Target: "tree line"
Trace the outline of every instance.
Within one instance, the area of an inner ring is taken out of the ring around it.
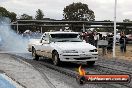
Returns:
[[[44,18],[44,14],[42,10],[38,9],[36,12],[35,18],[32,18],[34,17],[27,14],[23,13],[25,14],[23,14],[19,17],[18,18],[18,19],[25,20],[32,20],[33,19],[40,20]],[[6,17],[10,18],[11,22],[13,22],[17,20],[17,14],[13,12],[9,12],[9,11],[5,9],[7,8],[1,7],[0,7],[0,17]]]
[[[94,21],[95,19],[94,11],[93,11],[90,9],[89,9],[87,4],[84,4],[80,2],[76,3],[73,3],[65,7],[64,8],[63,13],[63,17],[64,19],[62,20],[66,20],[79,21],[85,20],[90,21]],[[35,18],[32,18],[34,17],[27,14],[23,13],[25,14],[23,14],[19,17],[18,17],[19,19],[30,20],[34,19],[39,20],[43,20],[44,18],[44,14],[42,10],[40,9],[39,8],[36,12]],[[17,15],[16,13],[7,11],[6,8],[2,7],[0,7],[0,16],[8,17],[10,18],[12,22],[17,20]],[[87,13],[87,17],[86,15]]]
[[[63,12],[63,19],[61,20],[72,21],[95,21],[95,16],[94,11],[89,8],[88,5],[80,2],[76,3],[74,3],[67,5],[69,6],[64,7]],[[11,22],[13,22],[17,20],[17,19],[24,20],[44,20],[45,18],[44,19],[44,14],[42,10],[40,9],[39,8],[36,12],[35,18],[32,16],[25,13],[24,13],[19,17],[17,17],[17,14],[13,12],[11,12],[7,10],[5,9],[7,8],[1,7],[0,8],[0,17],[7,17],[11,19]],[[27,27],[22,26],[18,28],[22,29],[21,30],[22,33],[25,29],[31,29],[35,31],[38,29],[39,30],[41,29],[38,27]],[[93,30],[101,31],[105,31],[110,32],[114,29],[112,28],[96,28]],[[75,30],[79,31],[83,28],[78,28],[73,26],[75,25],[70,25],[74,28],[72,29],[77,29]],[[126,20],[123,20],[123,22],[132,22],[128,19],[124,19]],[[111,20],[104,20],[109,22]]]

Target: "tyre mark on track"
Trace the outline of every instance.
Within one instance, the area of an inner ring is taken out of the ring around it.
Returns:
[[[39,64],[37,64],[34,66],[33,64],[32,66],[27,61],[25,61],[26,59],[20,56],[13,55],[11,54],[11,56],[20,62],[26,64],[26,65],[35,69],[41,73],[41,75],[43,78],[51,88],[56,88],[50,81],[44,72],[43,72],[44,69],[41,68],[41,66]],[[21,59],[23,59],[21,60]],[[10,54],[9,54],[10,55]],[[25,60],[24,60],[25,59]],[[23,60],[24,60],[24,61]],[[31,62],[30,62],[31,63]],[[33,63],[33,62],[32,62]],[[36,66],[37,65],[37,66]],[[32,66],[33,66],[33,67]]]
[[[74,78],[77,78],[75,77],[79,74],[75,71],[76,70],[72,68],[72,69],[61,67],[55,66],[48,62],[49,63],[42,61],[44,60],[40,61],[42,60],[38,61],[35,61],[27,59],[24,58],[26,57],[18,56],[14,55],[14,56],[22,59],[26,62],[32,64],[33,63],[37,64],[36,63],[47,67],[54,70],[66,75],[70,76]],[[103,73],[102,72],[106,74],[107,73],[113,73],[113,69],[107,66],[106,65],[102,66],[99,64],[96,65],[92,68],[95,68],[91,70],[99,73]],[[113,85],[116,86],[114,85],[119,86],[120,85],[125,86],[123,88],[129,87],[127,88],[132,88],[132,86],[128,84],[129,85],[121,84],[117,84],[119,85],[113,84],[109,84],[113,86]],[[123,70],[119,71],[118,69],[114,69],[115,73],[119,72],[120,73],[122,72],[120,71],[124,72],[126,71],[121,71]],[[42,69],[37,69],[42,73],[43,72]],[[54,88],[53,86],[52,88]]]

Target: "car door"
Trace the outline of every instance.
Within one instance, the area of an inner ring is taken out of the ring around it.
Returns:
[[[52,52],[53,48],[51,47],[50,34],[48,34],[48,42],[49,43],[45,44],[46,52],[46,54],[48,58],[52,58]]]
[[[45,56],[45,51],[44,53],[45,49],[44,47],[43,47],[46,36],[46,33],[44,33],[41,38],[40,43],[37,47],[38,51],[37,50],[38,54],[38,55],[43,56]]]
[[[45,34],[45,36],[42,41],[41,52],[42,55],[46,57],[49,57],[50,59],[51,55],[51,50],[50,45],[49,34],[47,34],[49,33]]]
[[[42,55],[41,50],[42,44],[41,39],[38,44],[35,45],[35,47],[37,55],[43,56]]]

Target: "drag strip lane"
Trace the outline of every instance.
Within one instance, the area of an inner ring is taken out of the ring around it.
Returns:
[[[78,74],[77,69],[78,71],[78,67],[80,66],[80,63],[77,64],[73,63],[64,63],[60,66],[62,67],[55,66],[51,64],[53,63],[48,59],[40,59],[39,61],[35,61],[30,59],[26,59],[24,55],[24,57],[20,56],[16,56],[15,54],[15,57],[19,58],[27,62],[28,63],[32,64],[32,65],[37,67],[38,68],[37,64],[42,65],[39,67],[43,68],[45,66],[50,69],[54,70],[58,72],[74,78],[76,78],[76,77]],[[123,88],[130,88],[131,86],[132,85],[128,85],[116,84],[93,84],[99,87],[100,88],[104,88],[104,86],[107,86],[107,88],[119,88],[123,86]],[[94,73],[98,74],[102,73],[100,71],[100,69],[98,69],[103,67],[101,67],[102,66],[96,65],[93,67],[87,67],[84,63],[83,66],[86,70],[87,71],[90,73]],[[106,70],[102,71],[107,73],[108,71],[108,69],[104,69]],[[95,67],[100,67],[99,68],[97,68]],[[118,71],[117,68],[116,71]],[[95,68],[96,68],[97,69],[93,69]],[[77,88],[79,87],[74,87]]]

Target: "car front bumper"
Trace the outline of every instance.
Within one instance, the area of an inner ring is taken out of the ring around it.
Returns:
[[[94,61],[98,60],[98,52],[91,52],[87,53],[67,53],[59,54],[60,61],[74,62],[78,61],[77,62],[79,61],[80,62],[92,61]]]

